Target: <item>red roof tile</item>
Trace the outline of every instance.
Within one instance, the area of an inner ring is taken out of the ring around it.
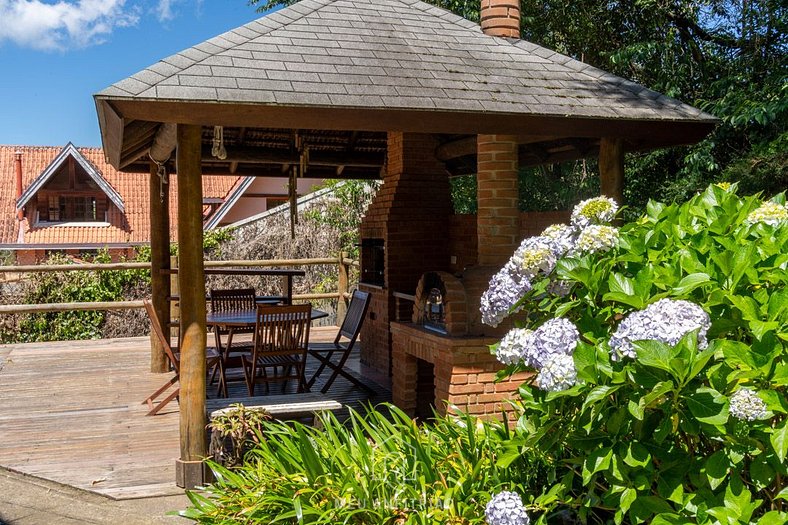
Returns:
[[[60,226],[32,227],[26,217],[22,224],[24,235],[24,244],[73,244],[144,243],[150,241],[149,202],[149,182],[147,173],[130,173],[118,171],[105,161],[104,152],[99,148],[76,148],[93,165],[102,176],[122,197],[125,207],[125,215],[112,206],[109,218],[110,226]],[[17,244],[19,231],[16,216],[16,187],[15,152],[22,152],[22,175],[23,191],[40,175],[63,148],[57,147],[0,146],[0,196],[0,244]],[[205,197],[225,198],[237,182],[239,177],[229,176],[203,176],[203,193]],[[177,182],[174,176],[170,178],[170,236],[175,241],[177,229]]]

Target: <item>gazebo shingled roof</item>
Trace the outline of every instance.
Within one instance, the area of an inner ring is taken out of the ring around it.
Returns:
[[[446,134],[446,140],[456,140],[458,134],[505,133],[524,136],[522,143],[546,142],[555,152],[568,147],[558,139],[599,137],[601,133],[626,137],[628,151],[695,142],[707,134],[717,120],[697,109],[563,55],[522,40],[495,37],[484,34],[479,26],[440,8],[416,0],[305,0],[168,57],[95,95],[105,148],[112,165],[126,168],[146,152],[161,121],[234,127],[225,134],[230,137],[254,128],[341,130],[333,133],[340,145],[334,152],[347,151],[360,134],[374,144],[374,154],[380,153],[386,137],[378,132],[396,130]],[[549,148],[535,152],[535,164],[551,161]],[[584,157],[593,143],[579,146]],[[453,157],[468,153],[462,148]]]

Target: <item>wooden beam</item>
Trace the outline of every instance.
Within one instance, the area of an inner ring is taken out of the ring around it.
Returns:
[[[239,131],[237,142],[237,146],[242,146],[245,140],[247,129],[246,127],[241,127]],[[238,161],[234,161],[230,163],[230,173],[235,174],[238,168]]]
[[[151,274],[152,304],[156,313],[160,326],[167,326],[170,321],[170,305],[168,299],[170,293],[170,279],[163,271],[170,269],[170,258],[169,254],[170,236],[169,213],[169,183],[159,177],[157,164],[150,160],[150,194],[149,198],[150,212]],[[151,332],[151,372],[158,373],[168,372],[168,359],[157,337]]]
[[[283,150],[265,149],[246,147],[234,147],[226,146],[227,157],[223,162],[254,164],[298,164],[300,160],[297,152],[288,152]],[[352,154],[317,151],[310,151],[309,158],[309,165],[312,166],[379,167],[383,165],[384,159],[384,154],[356,153]],[[202,158],[206,161],[216,160],[211,154],[211,148],[207,146],[202,149]]]
[[[436,158],[443,162],[456,158],[466,156],[476,155],[477,151],[477,138],[474,134],[473,136],[465,137],[441,144],[436,150]],[[517,135],[515,140],[518,145],[525,145],[554,140],[560,138],[556,136],[540,135]]]
[[[623,139],[604,137],[600,143],[599,158],[600,184],[602,194],[616,200],[620,205],[624,205],[623,198],[624,174],[624,156]]]
[[[97,100],[111,102],[123,117],[162,122],[179,122],[212,126],[299,129],[345,130],[467,134],[502,133],[514,135],[531,135],[535,129],[546,135],[561,137],[599,137],[602,129],[607,134],[669,145],[691,144],[703,139],[720,121],[712,118],[697,120],[624,119],[614,116],[599,118],[559,115],[548,116],[535,114],[432,110],[313,106],[307,107],[280,106],[264,104],[219,103],[208,101],[196,101],[192,102],[139,100],[101,97]]]
[[[185,488],[193,488],[204,483],[202,459],[207,455],[205,403],[206,391],[206,318],[205,281],[203,258],[202,186],[200,158],[201,152],[201,126],[178,124],[177,130],[178,230],[179,265],[178,282],[180,297],[180,317],[182,342],[180,360],[180,444],[181,456],[176,465],[176,482]]]
[[[150,157],[159,163],[164,163],[169,159],[177,144],[176,131],[176,125],[172,123],[162,123],[157,130],[150,148]]]

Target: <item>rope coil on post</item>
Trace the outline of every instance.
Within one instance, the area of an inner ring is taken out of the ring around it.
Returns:
[[[225,160],[227,157],[227,152],[224,144],[223,131],[223,126],[214,126],[214,133],[211,152],[212,156],[220,160]]]
[[[159,196],[161,202],[164,202],[165,193],[164,192],[164,185],[169,183],[168,176],[166,168],[166,161],[162,162],[158,161],[149,153],[149,157],[152,162],[157,165],[157,176],[159,177],[160,187],[160,192]]]

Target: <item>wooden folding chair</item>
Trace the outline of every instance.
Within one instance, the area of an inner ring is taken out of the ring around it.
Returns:
[[[265,383],[267,391],[269,382],[283,382],[283,392],[288,380],[293,379],[298,381],[298,392],[308,391],[304,375],[311,318],[311,304],[278,306],[258,305],[257,308],[254,338],[254,347],[251,357],[242,354],[244,373],[250,396],[254,396],[256,383]]]
[[[353,293],[345,318],[333,343],[311,343],[308,347],[308,354],[320,361],[320,365],[306,386],[310,388],[325,369],[330,368],[334,372],[320,391],[325,394],[339,375],[340,375],[355,385],[369,391],[373,390],[343,369],[349,357],[360,332],[369,305],[371,294],[357,290]],[[334,363],[332,359],[335,353],[340,355],[338,362]],[[343,338],[347,340],[343,343]]]
[[[169,390],[172,386],[177,384],[179,380],[180,366],[180,354],[177,348],[173,349],[170,345],[168,336],[166,337],[159,322],[152,304],[148,299],[144,299],[143,301],[147,313],[150,319],[152,330],[162,346],[170,362],[170,364],[174,372],[174,376],[162,386],[144,400],[141,404],[147,404],[150,410],[147,414],[149,417],[155,415],[171,401],[179,396],[179,387],[177,387],[155,404],[155,400]],[[220,372],[223,378],[222,363],[219,353],[213,348],[206,348],[206,369],[210,370],[216,367],[220,367]]]

